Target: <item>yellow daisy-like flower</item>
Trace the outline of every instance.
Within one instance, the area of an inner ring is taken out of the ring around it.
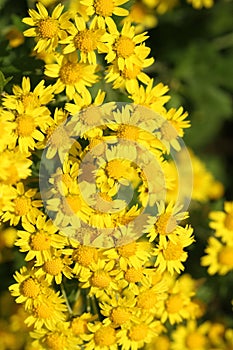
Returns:
[[[192,320],[188,320],[186,325],[179,325],[176,330],[172,331],[172,335],[171,350],[181,350],[179,349],[188,350],[205,350],[209,348],[209,345],[211,349],[211,346],[208,337],[208,332],[210,328],[210,324],[209,322],[205,322],[198,326],[196,321]]]
[[[224,205],[224,211],[211,211],[209,215],[210,220],[209,226],[216,231],[215,234],[216,237],[220,237],[223,242],[228,243],[233,243],[233,202],[225,202]]]
[[[149,258],[150,256],[151,244],[145,241],[139,242],[134,241],[124,245],[122,245],[116,248],[108,249],[103,253],[109,260],[117,260],[121,269],[126,270],[128,265],[137,268],[142,266]]]
[[[123,19],[123,23],[127,21],[134,23],[136,28],[135,29],[136,33],[140,33],[144,31],[145,29],[154,28],[158,22],[158,21],[154,12],[147,6],[142,2],[135,2],[131,7],[129,11],[129,13],[127,17]]]
[[[54,220],[54,224],[60,227],[65,228],[70,224],[76,228],[80,228],[82,222],[87,223],[94,210],[88,205],[87,200],[90,199],[90,196],[93,190],[92,186],[86,186],[85,182],[80,183],[78,184],[75,180],[68,184],[68,186],[65,185],[63,189],[63,193],[58,192],[54,197],[47,200],[46,203],[46,207],[48,211],[53,212]]]
[[[52,258],[44,262],[44,263],[41,267],[37,269],[36,274],[38,276],[43,276],[48,283],[51,284],[54,279],[57,284],[61,284],[62,282],[63,274],[66,278],[71,279],[72,277],[72,269],[69,265],[73,264],[72,263],[72,259],[66,255],[66,251],[64,250],[54,250]]]
[[[105,316],[103,323],[107,325],[111,325],[115,328],[121,327],[125,327],[125,325],[129,323],[133,320],[137,320],[136,314],[137,310],[135,307],[136,305],[136,300],[134,294],[127,294],[127,296],[123,296],[120,294],[114,292],[107,297],[100,305],[100,311],[103,316]]]
[[[86,12],[88,16],[94,16],[93,20],[93,26],[97,26],[99,28],[105,28],[106,25],[113,24],[114,22],[112,18],[111,19],[112,15],[123,16],[127,16],[128,12],[129,11],[120,7],[119,6],[126,3],[129,0],[83,0],[79,2],[86,7]]]
[[[165,208],[165,204],[166,203],[162,202],[157,203],[158,211],[156,217],[150,217],[148,220],[148,226],[145,227],[145,232],[148,232],[147,236],[149,237],[149,241],[151,242],[155,240],[158,235],[159,237],[159,241],[161,244],[165,243],[168,239],[172,241],[172,238],[178,234],[179,228],[178,222],[185,219],[189,216],[187,212],[182,212],[180,207],[175,207],[171,201]],[[147,227],[149,228],[149,233],[147,228]]]
[[[29,13],[30,17],[25,17],[22,21],[33,28],[28,29],[24,31],[24,35],[28,37],[35,37],[36,42],[35,51],[40,52],[45,50],[49,52],[55,51],[58,45],[59,39],[64,39],[67,35],[66,30],[69,26],[69,12],[62,13],[65,5],[58,4],[54,9],[50,17],[47,10],[43,4],[39,2],[36,5],[38,12],[33,9],[29,9]]]
[[[39,266],[43,265],[46,261],[51,260],[55,249],[63,249],[67,241],[65,237],[57,233],[57,228],[53,224],[52,220],[46,220],[46,216],[38,216],[36,220],[31,221],[32,223],[27,222],[23,222],[22,225],[25,231],[21,230],[18,231],[18,238],[15,245],[20,247],[19,251],[27,253],[25,257],[25,261],[30,261],[35,259],[35,265]]]
[[[34,302],[33,308],[29,312],[29,316],[25,319],[25,324],[29,327],[33,326],[36,329],[40,329],[44,326],[49,330],[55,330],[59,322],[62,322],[66,320],[67,306],[65,305],[65,301],[60,295],[59,297],[59,292],[55,293],[55,291],[51,289],[52,293],[48,294],[42,294],[37,297]]]
[[[144,60],[142,57],[142,63],[140,66],[135,64],[134,63],[131,69],[126,67],[122,70],[119,69],[118,62],[116,62],[116,61],[107,68],[107,73],[105,77],[107,83],[111,82],[113,83],[112,85],[113,89],[122,89],[126,88],[128,90],[133,90],[135,86],[136,88],[137,86],[137,81],[139,81],[145,84],[145,85],[149,84],[150,79],[148,75],[142,71],[143,69],[148,67],[153,63],[154,59],[152,58],[146,58],[148,53],[144,52],[145,55]]]
[[[45,85],[45,81],[41,80],[34,89],[35,90],[31,91],[31,83],[29,77],[22,77],[22,86],[14,85],[12,89],[13,95],[6,94],[3,98],[3,107],[13,110],[17,110],[17,106],[19,101],[21,101],[24,108],[26,110],[34,109],[47,104],[52,101],[53,97],[53,92],[54,88],[50,85],[46,87]]]
[[[56,324],[55,328],[51,330],[45,329],[47,328],[36,329],[29,334],[34,340],[32,344],[35,346],[35,349],[44,349],[45,347],[49,350],[77,350],[77,338],[74,334],[70,326],[70,322],[63,321]]]
[[[48,294],[49,290],[49,284],[42,278],[38,278],[35,273],[35,270],[29,270],[24,266],[19,270],[21,271],[16,271],[14,277],[17,283],[14,284],[9,287],[12,296],[16,297],[15,302],[18,303],[25,303],[25,309],[32,309],[34,302],[40,294]]]
[[[107,264],[105,260],[100,260],[96,263],[93,263],[89,273],[82,271],[80,273],[79,279],[82,288],[90,288],[89,293],[90,297],[94,295],[98,298],[104,297],[105,293],[109,294],[114,290],[118,289],[115,280],[114,282],[114,277],[117,271],[114,270],[115,263],[113,261],[107,262]]]
[[[45,75],[52,78],[56,78],[58,80],[54,85],[56,95],[64,90],[66,91],[66,96],[70,99],[74,98],[75,92],[77,92],[81,94],[85,94],[87,90],[87,87],[90,87],[98,81],[98,77],[95,73],[97,69],[97,66],[93,64],[92,65],[81,62],[78,59],[77,53],[75,52],[64,56],[62,55],[56,56],[57,63],[45,65]]]
[[[98,252],[100,251],[93,247],[83,245],[79,245],[75,244],[76,248],[73,250],[72,255],[72,259],[74,263],[73,272],[76,275],[85,275],[85,273],[90,273],[90,270],[93,263],[96,264],[98,260]]]
[[[86,111],[84,113],[85,117],[84,117],[87,124],[89,125],[94,122],[93,121],[94,113],[98,111],[93,107],[98,106],[99,106],[103,104],[106,93],[106,92],[102,91],[99,89],[97,93],[95,98],[92,99],[92,97],[91,93],[87,90],[87,92],[82,96],[76,93],[73,97],[73,99],[74,103],[66,103],[65,105],[65,109],[72,115],[74,115],[78,113],[81,109]],[[83,118],[83,114],[82,113],[80,116],[82,115]]]
[[[2,184],[9,185],[16,185],[20,180],[24,180],[28,178],[31,174],[32,173],[31,169],[32,161],[33,160],[29,159],[29,155],[24,153],[20,152],[19,147],[15,147],[14,149],[10,150],[7,149],[2,152],[1,153],[1,164],[0,179],[2,183]]]
[[[122,347],[122,350],[127,350],[132,349],[136,350],[142,348],[145,344],[150,343],[154,336],[155,337],[160,331],[161,326],[160,328],[161,323],[158,321],[154,320],[153,316],[150,316],[146,315],[140,319],[137,323],[131,323],[130,326],[124,328],[124,329],[120,330],[118,335],[119,339],[119,343]]]
[[[164,104],[169,101],[170,97],[171,96],[165,95],[168,91],[169,90],[168,86],[167,86],[162,83],[156,84],[158,85],[153,86],[155,80],[151,79],[147,85],[145,89],[143,85],[132,86],[134,87],[128,86],[129,97],[135,104],[142,105],[151,109],[158,113],[161,113],[165,111]]]
[[[203,266],[207,266],[207,270],[210,275],[218,274],[220,275],[224,275],[233,270],[233,242],[227,244],[225,243],[220,242],[219,240],[214,237],[210,237],[208,240],[208,244],[206,249],[205,250],[206,255],[204,255],[201,259],[201,265]]]
[[[118,30],[115,23],[109,23],[109,34],[105,34],[107,50],[107,54],[105,57],[107,63],[116,62],[120,70],[123,71],[125,67],[130,70],[133,70],[134,66],[143,67],[143,63],[146,58],[150,52],[150,48],[145,46],[144,41],[149,37],[146,36],[147,32],[140,34],[135,35],[135,27],[128,22],[125,22],[123,26],[120,33]]]
[[[101,47],[105,49],[105,45],[103,44],[102,37],[105,32],[105,29],[97,29],[93,26],[93,22],[91,23],[90,28],[87,28],[85,20],[77,15],[75,17],[75,22],[68,30],[69,36],[65,39],[59,42],[66,45],[63,50],[63,54],[68,54],[73,52],[77,50],[80,52],[80,62],[84,62],[84,63],[88,62],[90,64],[96,64],[96,55],[95,51],[99,50],[99,48],[101,52]]]
[[[44,106],[36,107],[35,108],[27,107],[26,109],[22,101],[18,101],[16,108],[16,110],[11,112],[14,116],[14,120],[16,125],[14,131],[13,138],[14,136],[14,142],[11,146],[13,149],[18,143],[19,149],[22,153],[28,153],[33,150],[37,147],[36,141],[43,141],[45,137],[44,132],[47,127],[51,124],[52,120],[50,116],[50,112],[48,108]]]
[[[85,350],[93,350],[91,349],[100,350],[117,350],[118,348],[117,339],[117,335],[118,331],[117,331],[111,326],[107,325],[103,325],[101,321],[97,321],[93,324],[94,323],[88,323],[87,325],[88,329],[91,334],[86,337],[88,341],[89,342],[85,344]]]
[[[164,241],[159,243],[154,250],[153,255],[157,256],[156,257],[156,261],[154,266],[157,267],[158,271],[162,272],[166,270],[172,274],[175,272],[179,273],[184,270],[183,262],[187,261],[188,253],[183,249],[190,245],[194,242],[194,237],[192,236],[193,230],[189,225],[185,227],[179,227],[179,233],[170,240]]]
[[[16,188],[13,188],[14,192],[14,197],[9,204],[5,206],[3,210],[2,221],[4,222],[9,221],[11,226],[12,225],[16,226],[21,220],[23,222],[28,220],[30,221],[35,219],[39,215],[41,215],[41,211],[38,208],[42,207],[42,201],[34,199],[37,193],[37,189],[28,189],[26,192],[22,182],[19,182],[16,186]]]

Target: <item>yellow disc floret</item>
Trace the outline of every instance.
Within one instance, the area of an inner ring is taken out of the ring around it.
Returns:
[[[51,18],[41,19],[38,25],[38,29],[39,35],[40,37],[46,39],[50,39],[56,36],[57,34],[58,27],[58,23],[57,20]]]
[[[33,133],[36,128],[36,127],[32,118],[28,115],[19,115],[16,120],[18,124],[17,131],[19,135],[20,136],[24,137],[29,136]]]
[[[66,62],[61,68],[59,74],[61,81],[66,85],[73,85],[79,81],[82,77],[82,67],[80,64],[76,63]]]
[[[95,332],[94,338],[96,345],[100,346],[101,347],[110,346],[115,343],[116,340],[115,331],[112,327],[108,326],[106,327],[102,327]]]
[[[33,250],[40,251],[44,250],[48,250],[49,249],[51,245],[51,241],[49,236],[45,233],[43,232],[39,232],[37,233],[31,237],[31,244],[30,244]]]
[[[23,295],[26,297],[32,298],[36,298],[38,295],[40,291],[39,285],[35,282],[33,278],[28,278],[22,283],[21,288]]]
[[[23,197],[18,197],[14,200],[15,208],[15,214],[21,216],[22,216],[26,215],[29,211],[31,207],[31,200],[28,198],[21,196]]]
[[[63,267],[63,263],[61,259],[62,258],[56,258],[52,260],[50,260],[45,262],[44,268],[46,272],[50,274],[55,276],[62,272]]]
[[[127,58],[133,54],[134,52],[135,45],[133,41],[129,38],[125,36],[121,36],[116,42],[114,46],[116,52],[118,57]]]
[[[94,6],[96,14],[105,17],[107,17],[112,15],[114,9],[114,5],[113,0],[95,0],[94,2]]]

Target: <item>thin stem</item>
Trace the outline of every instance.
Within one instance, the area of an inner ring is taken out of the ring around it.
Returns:
[[[73,311],[69,303],[68,299],[63,283],[61,283],[61,291],[66,303],[68,310],[69,314],[72,315],[73,315]]]

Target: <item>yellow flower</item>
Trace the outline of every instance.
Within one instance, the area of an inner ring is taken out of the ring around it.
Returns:
[[[146,32],[144,33],[135,35],[135,27],[128,22],[125,22],[120,32],[118,31],[115,23],[109,23],[109,30],[110,34],[106,34],[105,37],[107,49],[107,54],[105,57],[106,63],[116,62],[120,70],[123,71],[125,67],[130,70],[133,70],[134,66],[143,67],[144,61],[150,52],[150,48],[145,46],[144,42],[148,37]],[[148,62],[152,63],[153,59]]]
[[[226,244],[223,243],[214,237],[210,237],[208,240],[208,244],[206,249],[205,250],[206,255],[204,255],[201,259],[201,265],[203,266],[207,266],[207,270],[210,275],[218,274],[220,275],[224,275],[233,270],[233,242]]]
[[[73,264],[72,263],[72,259],[68,257],[65,249],[63,250],[54,250],[52,258],[44,262],[44,263],[41,267],[37,269],[36,274],[38,276],[43,276],[48,283],[51,284],[54,279],[56,283],[57,284],[61,284],[63,275],[67,278],[70,279],[72,278],[72,269],[69,265]]]
[[[93,350],[91,349],[100,350],[116,350],[118,349],[117,340],[117,333],[118,333],[113,327],[104,325],[100,321],[96,321],[93,325],[93,323],[88,323],[87,328],[88,326],[88,329],[91,334],[87,336],[88,343],[85,344],[85,350]]]
[[[73,97],[74,103],[66,103],[65,105],[65,109],[72,115],[77,114],[81,109],[85,112],[82,114],[79,115],[81,116],[85,115],[84,116],[86,123],[89,124],[93,123],[93,121],[94,113],[98,111],[93,107],[96,106],[101,106],[104,101],[104,97],[105,99],[106,92],[102,91],[99,89],[97,93],[95,98],[92,99],[92,97],[91,93],[87,90],[83,96],[79,95],[80,94],[75,93]]]
[[[61,321],[56,323],[56,326],[51,330],[45,329],[47,328],[36,329],[30,333],[31,338],[34,339],[33,344],[35,347],[35,349],[44,349],[45,347],[49,350],[77,350],[77,338],[74,334],[70,326],[70,322]]]
[[[50,219],[46,221],[47,217],[45,216],[38,216],[36,220],[31,220],[31,223],[27,222],[28,223],[23,222],[22,225],[25,231],[21,230],[18,231],[18,238],[15,245],[20,247],[19,251],[27,253],[25,257],[25,261],[30,261],[34,259],[36,266],[41,266],[47,261],[51,259],[56,248],[59,249],[63,249],[66,243],[66,238],[62,236],[57,233],[57,228],[53,224],[53,223]]]
[[[2,184],[9,185],[16,185],[20,180],[27,179],[31,174],[31,170],[30,168],[32,164],[32,160],[28,158],[30,156],[20,152],[18,147],[15,148],[11,150],[6,149],[2,152],[1,153],[1,164],[0,179]]]
[[[224,211],[210,211],[209,215],[210,220],[209,227],[215,230],[215,235],[216,237],[220,237],[223,242],[225,243],[229,243],[229,244],[233,243],[233,202],[226,202],[228,201],[224,202]]]
[[[95,73],[97,69],[97,66],[93,64],[92,65],[80,62],[76,53],[76,52],[63,56],[63,55],[56,56],[57,63],[45,65],[45,75],[52,78],[58,79],[54,86],[56,94],[60,94],[64,89],[68,98],[70,99],[74,98],[75,92],[82,94],[87,92],[87,87],[91,86],[98,81],[98,77]]]
[[[23,222],[29,220],[33,220],[39,215],[41,215],[41,211],[38,208],[42,207],[42,201],[34,199],[37,193],[37,189],[30,188],[26,192],[22,181],[16,184],[16,188],[12,188],[14,192],[14,197],[3,209],[2,221],[5,222],[9,220],[10,224],[15,226],[21,221]]]
[[[36,329],[40,329],[44,326],[49,330],[55,330],[59,322],[65,321],[66,317],[67,310],[67,306],[65,305],[65,301],[60,295],[59,297],[59,292],[55,293],[53,289],[51,294],[41,294],[35,299],[34,304],[32,310],[29,310],[29,316],[25,319],[25,324],[29,327],[33,326]]]
[[[25,110],[34,109],[46,105],[52,101],[53,97],[53,92],[54,88],[50,85],[46,87],[45,85],[45,81],[41,80],[36,86],[32,92],[31,89],[31,85],[30,78],[24,76],[22,79],[22,87],[18,85],[14,85],[12,89],[13,95],[5,94],[3,98],[3,107],[13,110],[17,110],[19,100],[21,102]]]
[[[136,349],[135,350],[142,348],[145,344],[150,343],[153,338],[154,337],[159,333],[160,329],[160,322],[155,320],[154,320],[152,316],[145,315],[145,316],[140,319],[136,324],[132,322],[129,326],[124,329],[120,330],[118,335],[119,339],[119,343],[122,347],[122,350]]]
[[[148,75],[142,71],[143,69],[148,67],[153,63],[154,59],[152,58],[146,58],[148,53],[144,52],[145,58],[144,56],[144,60],[142,57],[142,61],[141,65],[139,65],[133,64],[132,68],[128,68],[126,67],[122,70],[119,69],[118,62],[116,61],[112,64],[107,67],[107,73],[105,77],[107,83],[111,82],[113,83],[112,85],[113,89],[122,89],[127,88],[125,89],[133,91],[134,88],[137,88],[137,81],[139,81],[145,84],[145,85],[149,84],[150,79]]]
[[[72,255],[72,259],[74,263],[73,272],[76,275],[85,275],[85,273],[90,273],[90,270],[93,263],[97,263],[99,250],[98,250],[94,247],[87,246],[83,245],[79,245],[73,250]]]
[[[50,17],[47,10],[42,3],[38,2],[36,5],[38,12],[33,9],[29,9],[29,13],[30,17],[25,17],[22,21],[28,25],[33,27],[24,31],[24,35],[27,37],[35,37],[36,43],[34,50],[38,52],[44,51],[51,52],[57,48],[59,39],[64,39],[67,35],[66,30],[69,26],[69,12],[62,13],[65,5],[58,4],[54,9]]]
[[[118,260],[119,265],[120,269],[126,270],[128,265],[137,268],[142,266],[149,258],[150,256],[151,244],[145,241],[139,242],[134,241],[124,245],[122,245],[116,248],[108,249],[103,253],[109,260]]]
[[[191,320],[184,325],[179,325],[176,330],[175,329],[172,333],[172,337],[171,348],[173,350],[181,350],[179,349],[188,350],[203,350],[208,349],[210,345],[207,333],[210,327],[210,322],[206,322],[202,323],[199,327],[196,322],[197,321]]]
[[[187,261],[188,253],[183,249],[190,245],[194,242],[194,237],[192,236],[193,230],[189,225],[185,227],[180,227],[178,232],[176,236],[172,237],[172,240],[164,240],[157,245],[153,253],[156,257],[156,261],[154,266],[157,267],[158,271],[162,272],[166,270],[172,274],[175,272],[179,273],[184,270],[183,262]]]
[[[165,202],[161,202],[157,204],[158,208],[158,212],[155,217],[150,217],[148,221],[148,226],[145,227],[145,232],[148,232],[147,236],[148,236],[150,242],[154,241],[157,236],[159,236],[159,243],[165,243],[168,239],[172,241],[172,238],[178,235],[179,230],[180,226],[178,225],[179,221],[186,219],[189,216],[187,212],[181,212],[182,207],[175,207],[171,201],[165,208]],[[149,228],[149,233],[148,231]]]
[[[114,268],[115,263],[113,261],[107,262],[107,264],[105,260],[99,260],[97,263],[93,263],[90,268],[90,272],[88,273],[83,270],[80,273],[79,279],[82,288],[90,288],[89,293],[90,297],[94,295],[98,298],[104,297],[105,293],[110,294],[113,290],[117,290],[117,285],[114,279],[116,272]]]
[[[21,271],[16,271],[14,277],[17,283],[14,284],[9,287],[10,292],[12,296],[16,297],[15,302],[18,303],[25,303],[25,309],[32,309],[35,301],[39,295],[44,294],[48,294],[50,290],[49,285],[44,279],[36,276],[36,270],[29,270],[24,266],[19,270]]]
[[[135,308],[136,302],[135,296],[132,294],[126,295],[128,296],[123,296],[119,293],[114,292],[105,298],[104,301],[99,304],[101,314],[105,317],[103,322],[104,324],[113,326],[114,328],[123,327],[127,324],[134,320],[136,321],[137,319],[136,315],[137,309]]]
[[[16,124],[14,121],[15,117],[14,116],[11,112],[0,107],[0,127],[1,131],[0,146],[0,152],[2,153],[5,149],[9,147],[9,145],[13,143],[14,141],[13,132],[14,128],[15,130]]]
[[[126,16],[128,14],[128,10],[124,9],[120,7],[119,6],[127,2],[129,0],[83,0],[79,2],[86,7],[86,14],[89,16],[94,16],[93,20],[92,21],[92,25],[95,26],[97,25],[98,28],[105,28],[105,25],[113,24],[114,22],[112,18],[111,19],[112,15],[122,16]]]
[[[80,62],[84,62],[84,63],[88,62],[90,64],[96,64],[96,55],[95,51],[101,49],[101,47],[105,47],[102,40],[102,37],[106,30],[100,29],[96,29],[91,22],[90,28],[86,28],[86,23],[83,18],[76,15],[75,18],[75,24],[72,24],[68,30],[69,36],[65,39],[60,41],[61,44],[66,44],[63,50],[63,54],[68,54],[73,52],[79,49],[80,55]]]
[[[162,83],[156,84],[158,85],[153,86],[154,80],[152,79],[151,78],[148,84],[145,89],[142,85],[133,86],[132,89],[130,86],[128,87],[129,97],[132,101],[136,104],[142,105],[151,109],[159,113],[163,112],[165,110],[163,106],[165,103],[169,101],[170,97],[171,96],[165,95],[168,91],[169,90],[167,86]]]
[[[122,20],[122,23],[128,21],[132,23],[135,23],[135,29],[136,33],[140,33],[144,31],[145,29],[149,29],[155,27],[158,22],[158,21],[154,12],[147,6],[142,2],[135,2],[130,8],[128,16]]]
[[[194,7],[192,8],[198,9],[202,9],[203,7],[206,8],[210,8],[214,5],[214,1],[212,0],[187,0],[187,3],[191,4]]]

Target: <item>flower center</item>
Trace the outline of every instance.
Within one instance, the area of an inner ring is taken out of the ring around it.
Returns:
[[[143,277],[143,274],[142,269],[137,269],[133,267],[132,267],[128,269],[125,274],[125,279],[130,283],[135,283],[140,282]]]
[[[31,116],[25,115],[22,115],[18,116],[17,120],[16,120],[18,124],[17,131],[19,136],[24,137],[31,136],[33,132],[34,132],[36,128],[34,122],[34,121]]]
[[[122,162],[122,160],[121,160],[116,159],[112,160],[107,163],[106,170],[109,176],[117,180],[118,180],[121,178],[127,178],[128,176],[129,165],[124,162]]]
[[[15,214],[19,216],[23,216],[27,214],[29,211],[31,207],[31,200],[29,198],[23,197],[18,197],[14,199],[15,209]]]
[[[129,38],[125,36],[121,36],[116,42],[114,46],[115,51],[116,49],[117,55],[118,57],[127,58],[133,54],[135,46],[134,42]]]
[[[158,231],[158,233],[162,235],[166,235],[172,232],[176,227],[177,222],[176,221],[175,217],[173,216],[169,213],[162,213],[158,218],[155,224],[156,231]]]
[[[35,312],[38,318],[45,319],[46,319],[50,318],[53,313],[53,307],[51,306],[49,306],[44,303],[42,304],[41,304],[35,307]]]
[[[136,242],[132,242],[130,243],[129,243],[125,245],[121,246],[117,249],[120,256],[121,255],[123,257],[127,258],[131,256],[135,255],[135,254],[137,250],[137,246]]]
[[[23,282],[22,285],[22,292],[24,296],[31,298],[36,298],[38,295],[40,291],[40,289],[38,285],[32,278],[29,278]]]
[[[73,85],[78,82],[82,77],[83,74],[82,69],[82,65],[75,63],[68,62],[64,64],[60,69],[59,75],[62,82],[66,85]]]
[[[46,345],[47,345],[49,349],[54,350],[65,350],[63,349],[67,346],[66,345],[64,341],[65,339],[60,334],[56,333],[51,333],[46,336]]]
[[[30,244],[33,250],[40,251],[44,250],[48,250],[49,249],[51,245],[51,241],[49,236],[47,234],[40,232],[37,233],[31,237],[31,244]]]
[[[86,267],[90,266],[90,264],[97,260],[97,251],[96,249],[92,247],[82,246],[81,245],[74,251],[73,256],[73,260],[77,262],[81,265]]]
[[[74,44],[76,48],[86,53],[90,52],[96,49],[97,47],[97,41],[96,34],[94,30],[90,30],[86,29],[82,31],[75,35],[74,40]]]
[[[147,335],[148,331],[148,326],[143,324],[139,324],[131,328],[131,330],[129,332],[129,336],[131,340],[136,341],[140,341],[145,339]]]
[[[107,17],[112,15],[114,8],[114,4],[113,0],[95,0],[94,2],[94,6],[96,14],[105,17]]]
[[[155,307],[157,300],[156,293],[153,292],[148,290],[141,293],[138,297],[137,306],[141,308],[149,310],[150,309],[154,307]]]
[[[122,76],[126,79],[136,79],[141,70],[141,68],[139,66],[135,65],[133,65],[133,70],[131,70],[125,67],[123,71],[122,72]]]
[[[219,263],[230,267],[233,267],[233,247],[223,247],[218,256]]]
[[[188,335],[186,339],[186,343],[188,348],[191,349],[196,349],[203,348],[205,346],[206,342],[206,340],[204,336],[196,331],[189,334]]]
[[[118,325],[121,325],[127,322],[130,318],[130,313],[123,308],[121,307],[116,307],[118,308],[113,309],[111,313],[111,318],[114,323]]]
[[[134,140],[134,141],[138,140],[139,134],[139,130],[136,126],[126,125],[121,125],[119,128],[117,133],[118,137],[125,138],[125,139]]]
[[[94,337],[95,344],[101,347],[106,346],[110,346],[115,343],[116,340],[115,331],[112,327],[108,326],[104,327],[102,327],[96,331]]]
[[[169,241],[167,247],[163,252],[163,254],[166,260],[179,260],[184,252],[182,247],[180,243],[174,244],[173,242]]]
[[[171,313],[176,313],[180,311],[183,307],[183,299],[178,295],[171,295],[166,302],[166,306],[167,312],[173,314]]]
[[[25,108],[25,109],[29,107],[33,108],[34,107],[39,107],[40,105],[39,100],[40,99],[31,92],[26,95],[23,95],[21,98],[21,100]]]
[[[58,23],[57,20],[51,18],[47,18],[39,21],[38,28],[39,34],[41,38],[46,39],[50,39],[56,36],[57,34],[58,27]]]
[[[58,148],[63,147],[67,147],[68,144],[70,140],[65,129],[62,125],[59,125],[59,126],[55,128],[51,127],[49,129],[47,135],[48,140],[50,145],[55,147]]]
[[[73,319],[72,322],[71,326],[72,328],[73,333],[77,336],[78,335],[87,333],[88,330],[87,325],[87,321],[77,317],[78,318]]]
[[[227,214],[224,221],[224,224],[227,229],[233,231],[233,215],[231,214]]]
[[[46,261],[44,267],[46,272],[54,276],[55,276],[62,272],[63,266],[62,260],[59,258],[55,258],[55,259],[48,261]]]
[[[102,271],[96,271],[91,279],[91,284],[96,287],[100,288],[104,288],[108,287],[111,281],[111,279],[109,275],[106,272]]]

